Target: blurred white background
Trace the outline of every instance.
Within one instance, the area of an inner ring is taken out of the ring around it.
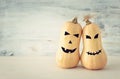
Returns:
[[[120,0],[0,0],[0,55],[3,56],[42,56],[40,55],[54,56],[56,53],[58,45],[60,33],[60,29],[63,24],[67,21],[69,21],[75,16],[77,16],[79,21],[82,26],[84,26],[83,17],[87,14],[92,14],[96,16],[97,17],[92,20],[99,25],[102,30],[103,40],[103,46],[106,51],[107,55],[113,55],[120,56],[120,6]]]

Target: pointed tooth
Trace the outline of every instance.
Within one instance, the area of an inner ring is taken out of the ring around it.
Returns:
[[[86,52],[88,53],[89,56],[90,54],[90,52]]]
[[[86,53],[89,55],[89,52]]]
[[[93,51],[93,55],[97,55],[94,53]]]

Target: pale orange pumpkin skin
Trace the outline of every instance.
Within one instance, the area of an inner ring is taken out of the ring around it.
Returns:
[[[100,28],[98,27],[99,26],[93,23],[91,23],[87,25],[83,28],[82,39],[83,37],[83,50],[81,56],[81,62],[82,66],[88,69],[94,69],[92,70],[97,69],[103,69],[105,66],[107,62],[107,57],[105,52],[102,46],[101,35]],[[99,50],[101,50],[101,53],[94,55],[88,55],[87,51],[88,52],[95,52]],[[95,34],[99,34],[98,38],[96,39],[94,39]],[[91,39],[86,39],[86,35],[92,36],[91,37]]]
[[[58,50],[56,54],[56,61],[58,66],[62,68],[72,68],[77,66],[79,62],[80,58],[79,50],[79,46],[81,37],[81,33],[82,29],[80,24],[72,22],[73,21],[68,21],[70,22],[66,22],[62,28],[60,40],[59,46]],[[65,47],[67,49],[72,49],[76,48],[75,52],[71,53],[65,53],[61,48],[61,46]],[[66,36],[64,34],[66,30],[68,32],[71,34]],[[79,37],[77,38],[74,36],[73,35],[75,34],[79,34]],[[72,42],[72,44],[67,43],[71,40]]]

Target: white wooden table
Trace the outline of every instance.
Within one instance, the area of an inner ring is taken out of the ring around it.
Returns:
[[[106,69],[100,70],[89,70],[85,69],[80,66],[77,67],[72,69],[62,69],[56,66],[55,57],[45,56],[42,56],[38,57],[0,57],[0,79],[120,79],[120,57],[118,56],[109,56],[108,59],[108,63],[106,67],[104,68]]]

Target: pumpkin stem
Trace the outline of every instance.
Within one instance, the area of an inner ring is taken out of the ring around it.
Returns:
[[[72,23],[77,24],[78,22],[77,21],[77,17],[73,17],[75,18],[72,20]]]
[[[94,16],[89,15],[85,15],[87,16],[84,16],[84,20],[82,20],[86,22],[86,25],[88,25],[92,23],[89,19],[93,17]]]
[[[91,21],[87,20],[86,21],[86,25],[92,24],[91,23]]]

